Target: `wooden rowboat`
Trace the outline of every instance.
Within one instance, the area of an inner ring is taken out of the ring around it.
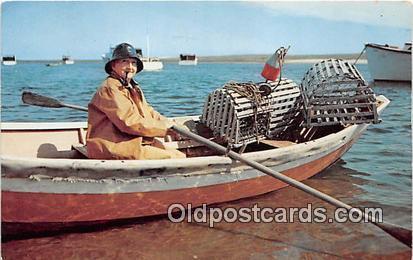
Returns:
[[[190,203],[192,207],[235,200],[267,193],[287,186],[285,184],[249,167],[224,156],[202,156],[183,159],[157,160],[94,160],[83,158],[79,151],[71,148],[75,144],[85,142],[86,123],[2,123],[1,141],[2,155],[2,223],[73,223],[116,220],[158,215],[167,213],[168,206],[176,202],[185,205]],[[330,131],[295,144],[290,141],[268,141],[260,144],[244,153],[244,157],[256,161],[297,180],[304,180],[318,173],[338,160],[356,141],[369,125],[366,124],[330,127]],[[379,115],[390,102],[383,96],[377,96]],[[195,124],[199,117],[178,118],[179,121]]]

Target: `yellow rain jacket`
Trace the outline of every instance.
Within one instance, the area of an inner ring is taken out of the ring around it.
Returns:
[[[167,130],[173,123],[155,111],[146,101],[141,90],[138,86],[132,87],[124,87],[119,80],[108,77],[102,84],[92,99],[88,106],[88,118],[87,149],[88,157],[95,159],[153,159],[184,158],[186,155],[177,150],[171,149],[166,150],[144,144],[151,144],[154,137],[165,137]]]

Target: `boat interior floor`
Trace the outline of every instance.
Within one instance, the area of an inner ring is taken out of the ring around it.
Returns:
[[[305,128],[305,127],[300,126],[287,128],[279,134],[273,139],[268,139],[258,140],[255,142],[239,147],[231,149],[239,153],[244,153],[262,151],[286,147],[291,146],[296,144],[313,140],[341,130],[343,129],[343,126],[329,126]],[[153,146],[165,149],[177,149],[185,153],[187,157],[213,156],[220,155],[219,153],[207,147],[192,140],[186,139],[176,141],[170,140],[167,138],[154,138]],[[190,129],[192,130],[200,135],[226,147],[228,147],[228,143],[220,138],[214,138],[210,130],[209,131],[201,127],[202,128],[197,127],[196,129]],[[83,144],[72,144],[72,151],[76,152],[73,156],[77,159],[87,159],[87,146]]]

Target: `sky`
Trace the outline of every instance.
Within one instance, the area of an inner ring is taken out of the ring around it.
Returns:
[[[280,46],[290,46],[289,55],[360,53],[367,42],[396,45],[401,46],[412,38],[412,3],[408,1],[350,1],[344,2],[322,1],[304,1],[300,2],[288,1],[276,2],[244,1],[238,2],[176,1],[160,2],[134,1],[120,2],[94,1],[90,2],[52,1],[45,2],[35,1],[10,1],[1,3],[1,39],[2,55],[15,55],[21,60],[60,59],[62,55],[70,55],[75,59],[99,59],[110,47],[122,42],[127,42],[142,50],[146,56],[148,41],[150,56],[167,57],[177,57],[181,53],[194,53],[200,56],[258,54],[271,54]]]

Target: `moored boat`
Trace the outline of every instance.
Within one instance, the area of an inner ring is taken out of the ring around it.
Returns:
[[[150,71],[162,70],[163,69],[163,65],[162,61],[158,58],[154,57],[143,57],[141,58],[143,65],[143,70]]]
[[[104,62],[108,62],[109,61],[111,57],[115,47],[111,46],[110,45],[109,51],[106,53],[101,55],[102,59]]]
[[[149,36],[147,36],[146,39],[147,44],[146,48],[147,52],[147,56],[145,58],[143,55],[141,49],[139,53],[137,54],[141,56],[141,59],[143,63],[143,70],[150,71],[155,71],[162,70],[163,68],[163,64],[161,60],[159,58],[150,56],[150,51]]]
[[[169,206],[174,203],[185,205],[191,203],[193,207],[250,197],[276,190],[287,185],[243,164],[232,160],[228,157],[199,153],[194,157],[183,159],[155,160],[93,160],[85,158],[78,149],[71,149],[74,144],[85,144],[86,123],[3,123],[1,135],[2,141],[2,222],[7,223],[75,223],[114,220],[166,214]],[[252,146],[243,155],[297,180],[304,180],[318,173],[339,159],[354,144],[369,124],[345,125],[339,125],[320,129],[316,134],[306,135],[299,139],[293,136],[285,140],[268,140]],[[175,119],[187,125],[195,132],[199,130],[198,117],[185,117]],[[377,96],[378,111],[379,115],[390,102],[383,96]],[[191,149],[198,149],[187,145],[188,156]],[[15,146],[18,139],[19,145]]]
[[[412,61],[411,56],[411,43],[405,43],[404,47],[400,48],[396,46],[373,44],[374,43],[369,43],[365,45],[368,62],[368,67],[372,78],[376,81],[411,81],[412,74],[411,73],[412,68],[411,65]]]
[[[59,62],[60,63],[47,63],[46,66],[51,67],[59,66],[63,64]]]
[[[16,56],[14,55],[10,55],[12,56],[4,56],[2,57],[2,61],[3,65],[8,65],[6,66],[15,65],[17,64]]]
[[[180,54],[180,59],[178,63],[180,65],[197,65],[198,59],[195,54]]]
[[[66,65],[70,65],[74,64],[74,60],[69,56],[66,55],[62,56],[62,63]]]
[[[137,48],[136,47],[136,51],[143,64],[143,70],[150,71],[162,70],[163,69],[163,65],[162,61],[158,58],[154,57],[143,57],[142,50],[143,49]],[[115,47],[110,47],[109,52],[106,53],[102,55],[102,58],[104,62],[108,62],[110,59],[112,55],[114,48]]]

